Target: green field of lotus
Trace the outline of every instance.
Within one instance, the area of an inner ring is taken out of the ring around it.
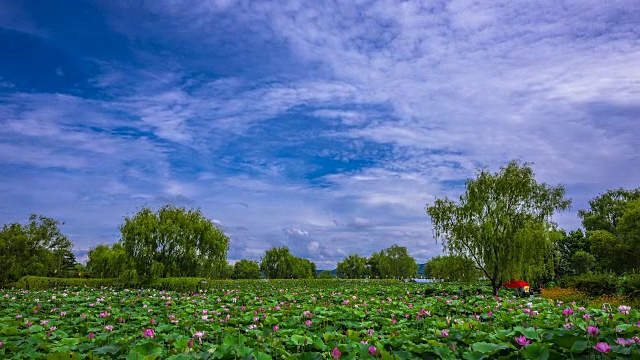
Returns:
[[[244,283],[224,289],[211,289],[193,293],[182,293],[149,289],[74,288],[30,291],[18,289],[1,289],[0,324],[0,358],[24,359],[333,359],[379,358],[384,359],[559,359],[618,358],[640,359],[640,313],[626,306],[589,309],[534,297],[516,298],[509,292],[498,298],[468,288],[461,297],[430,288],[438,285],[395,283],[369,281],[345,283],[337,281],[279,282],[257,281]]]

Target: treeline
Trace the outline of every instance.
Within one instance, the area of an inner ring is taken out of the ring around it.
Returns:
[[[394,245],[379,252],[375,252],[369,257],[363,257],[357,254],[351,254],[337,264],[336,275],[339,278],[354,279],[364,278],[393,279],[403,279],[412,278],[417,276],[418,266],[414,258],[409,255],[407,249],[398,245]]]
[[[423,267],[427,278],[468,282],[483,277],[490,280],[495,289],[503,281],[517,276],[541,284],[578,274],[599,273],[625,274],[640,271],[640,188],[632,190],[620,189],[608,191],[591,200],[588,209],[578,211],[584,228],[567,233],[549,220],[555,210],[568,208],[570,200],[564,199],[564,187],[536,183],[530,166],[512,162],[494,175],[482,169],[476,179],[467,180],[467,190],[458,203],[448,199],[438,199],[426,209],[434,225],[434,233],[443,243],[447,254],[430,259]],[[182,277],[217,279],[304,279],[316,277],[316,266],[312,261],[295,256],[287,247],[274,247],[266,251],[259,261],[243,259],[232,265],[228,263],[229,238],[198,210],[167,205],[155,210],[145,208],[126,218],[119,228],[121,237],[112,245],[100,244],[89,251],[86,266],[77,263],[72,251],[72,243],[60,230],[61,223],[43,216],[31,215],[25,224],[15,223],[3,225],[0,235],[0,285],[16,281],[24,276],[116,278],[128,283],[149,283],[156,279]],[[362,278],[405,279],[417,276],[418,266],[405,247],[394,245],[366,257],[352,253],[338,263],[335,275],[339,278],[358,279]],[[318,276],[324,278],[332,277],[331,272],[325,271]]]

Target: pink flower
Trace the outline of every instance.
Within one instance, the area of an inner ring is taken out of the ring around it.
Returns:
[[[368,353],[371,355],[375,355],[377,351],[377,348],[374,346],[370,346],[369,349]]]
[[[199,340],[199,344],[202,345],[202,338],[205,337],[205,332],[195,332],[192,338],[198,338]]]
[[[441,337],[445,337],[449,336],[449,330],[447,329],[443,329],[442,331],[441,329],[440,335]]]
[[[4,344],[2,343],[4,342],[0,341],[0,347]]]
[[[310,320],[306,320],[305,323],[306,326],[310,327],[312,325],[312,321]]]
[[[628,306],[622,305],[618,307],[618,311],[619,310],[621,314],[628,315],[631,308],[630,306]]]
[[[584,314],[583,316],[583,320],[584,319],[588,321],[592,318],[591,317],[589,314]]]
[[[153,329],[147,328],[149,329],[144,330],[143,335],[145,337],[155,337],[155,333]]]
[[[373,329],[369,329],[368,328],[367,333],[369,337],[373,336],[374,332],[374,331]]]
[[[562,315],[566,317],[573,314],[574,312],[571,308],[567,308],[563,310]]]
[[[489,311],[487,315],[490,317],[494,316],[493,315],[492,311]]]
[[[274,325],[273,327],[273,331],[276,332],[279,330],[279,326],[278,325]]]
[[[623,346],[627,345],[627,340],[623,338],[618,338],[614,341],[618,344]],[[633,344],[636,342],[632,340],[631,339],[631,344]]]
[[[599,331],[598,327],[594,326],[588,326],[587,330],[588,334],[589,334],[595,337]]]
[[[340,357],[342,354],[337,347],[333,349],[331,353],[332,357],[336,359],[340,358]]]
[[[108,325],[104,326],[104,329],[108,331],[113,331],[113,329],[114,329],[112,325]]]
[[[611,348],[610,347],[607,343],[603,342],[597,342],[599,343],[595,346],[592,347],[599,352],[604,353],[609,353]]]
[[[518,337],[515,337],[515,339],[518,344],[522,346],[526,346],[530,344],[531,342],[530,340],[526,340],[528,339],[523,335],[522,335]]]
[[[90,333],[89,336],[90,340],[93,340],[95,336],[95,334],[94,333]]]

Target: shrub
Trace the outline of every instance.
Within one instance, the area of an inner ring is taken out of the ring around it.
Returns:
[[[618,290],[620,287],[620,282],[618,278],[615,274],[605,273],[603,274],[589,273],[578,275],[565,277],[559,281],[558,285],[563,288],[573,288],[592,296],[612,295],[617,294]]]

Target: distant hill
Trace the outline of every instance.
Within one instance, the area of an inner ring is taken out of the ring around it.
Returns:
[[[420,276],[424,276],[424,265],[426,264],[418,264],[418,275]],[[333,277],[337,276],[336,275],[336,269],[332,269],[334,270],[330,270]],[[326,270],[322,269],[324,270],[317,270],[317,275]]]

